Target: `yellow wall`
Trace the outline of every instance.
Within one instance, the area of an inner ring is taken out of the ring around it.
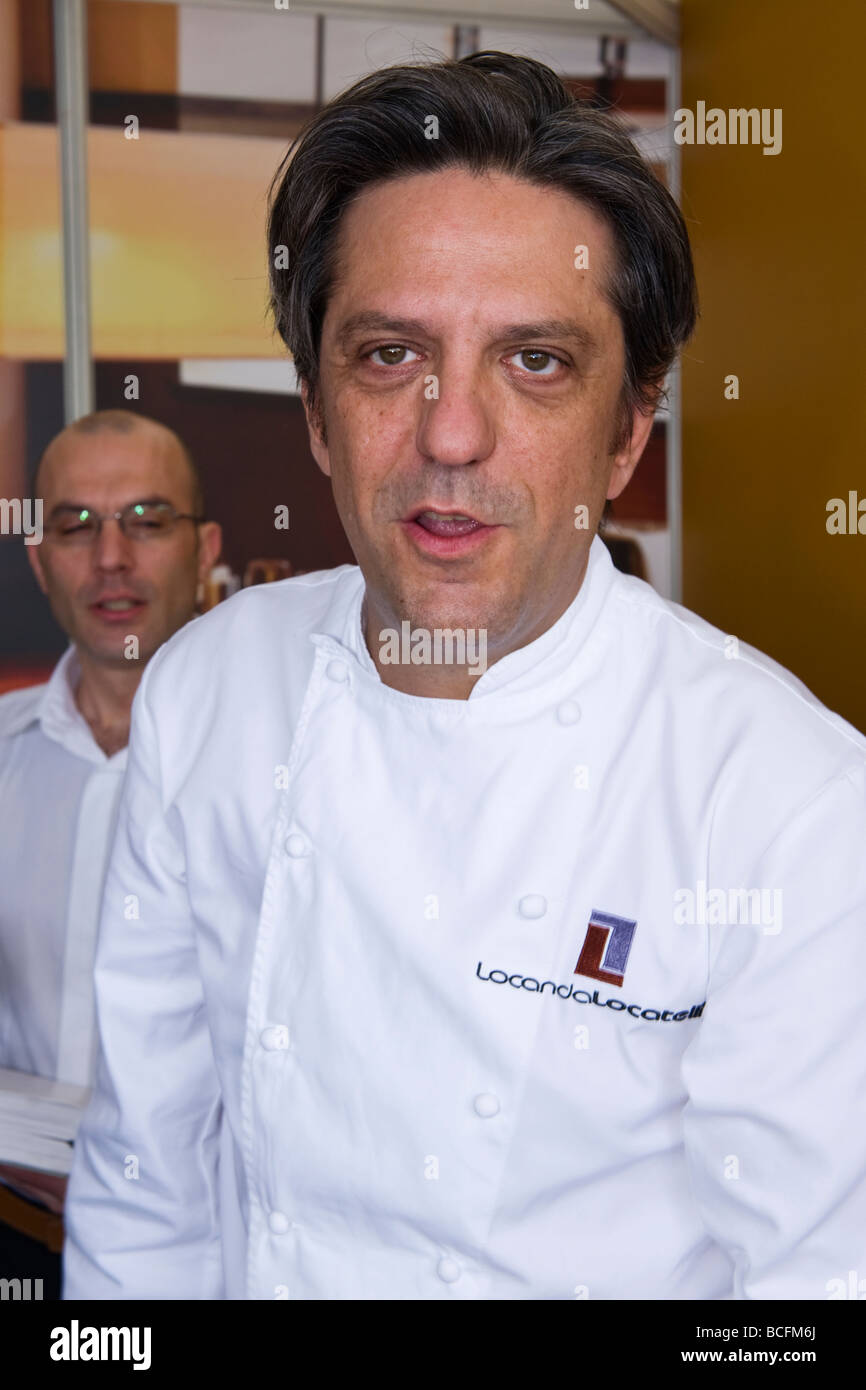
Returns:
[[[88,131],[93,350],[98,358],[265,357],[285,355],[265,311],[267,292],[265,233],[266,191],[288,141],[264,138],[167,132],[142,127],[137,140],[127,139],[119,122],[116,127],[92,126]],[[50,0],[0,0],[0,116],[6,123],[0,126],[0,359],[58,359],[64,350],[57,127],[15,121],[19,52],[21,81],[31,87],[54,85]],[[87,8],[89,82],[96,90],[174,92],[177,78],[177,8],[170,4],[90,1]]]
[[[93,351],[97,358],[278,357],[286,355],[267,315],[266,195],[270,180],[285,151],[285,142],[268,139],[141,130],[139,140],[127,140],[121,128],[89,127],[88,145]],[[57,134],[54,126],[10,123],[0,129],[0,357],[61,359],[64,351]]]
[[[773,157],[752,146],[683,146],[682,199],[696,256],[703,317],[683,364],[684,603],[707,619],[765,651],[797,674],[829,706],[866,731],[866,534],[828,535],[826,502],[854,490],[866,502],[866,277],[864,273],[864,205],[866,158],[862,117],[866,7],[787,0],[784,5],[741,0],[683,0],[682,106],[782,108],[783,150]],[[740,400],[725,401],[722,380],[731,372],[740,376]]]

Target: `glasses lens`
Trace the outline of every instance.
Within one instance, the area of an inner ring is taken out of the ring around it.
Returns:
[[[86,508],[78,512],[71,512],[62,514],[56,518],[53,524],[53,530],[57,539],[65,544],[87,543],[95,534],[97,530],[97,521],[93,514]]]
[[[124,512],[124,529],[132,538],[141,540],[148,539],[171,530],[175,519],[174,509],[165,504],[135,504]]]

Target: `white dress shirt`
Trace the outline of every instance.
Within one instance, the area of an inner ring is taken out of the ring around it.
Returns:
[[[129,766],[101,921],[96,984],[102,1050],[94,1098],[79,1131],[66,1215],[65,1297],[184,1299],[820,1299],[853,1268],[866,1272],[866,919],[866,740],[780,667],[615,569],[597,538],[578,597],[542,637],[490,666],[465,701],[410,696],[383,685],[362,638],[363,576],[351,566],[245,590],[173,637],[148,665],[134,703]],[[735,922],[740,891],[757,890],[756,924]]]
[[[109,757],[99,748],[73,697],[81,671],[72,645],[59,661],[47,683],[0,696],[0,1034],[0,1066],[81,1085],[91,1085],[96,1048],[92,972],[104,875],[127,755],[125,748]]]

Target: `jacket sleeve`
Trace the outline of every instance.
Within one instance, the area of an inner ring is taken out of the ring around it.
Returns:
[[[121,796],[116,835],[106,877],[95,966],[95,991],[100,1043],[93,1094],[77,1135],[67,1198],[63,1299],[217,1299],[224,1296],[219,1235],[217,1167],[221,1105],[186,886],[184,848],[176,812],[163,804],[157,729],[148,707],[148,680],[158,657],[147,668],[134,701],[127,772]]]
[[[689,1097],[684,1112],[684,1137],[691,1182],[708,1231],[733,1261],[733,1299],[822,1300],[849,1297],[866,1270],[866,771],[863,765],[825,785],[759,856],[752,885],[780,893],[776,923],[765,913],[763,925],[710,926],[711,960],[707,1002],[697,1034],[683,1055],[683,1076]]]

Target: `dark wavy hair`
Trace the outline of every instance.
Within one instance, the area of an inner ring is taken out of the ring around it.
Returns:
[[[634,407],[650,411],[662,397],[665,376],[694,328],[698,311],[694,269],[685,222],[672,197],[637,150],[618,117],[574,98],[549,66],[528,58],[487,50],[459,59],[384,68],[354,84],[315,116],[290,147],[270,186],[268,227],[270,306],[278,331],[293,356],[297,376],[306,384],[312,409],[319,413],[319,358],[322,324],[333,283],[340,220],[349,203],[370,186],[411,174],[461,167],[477,173],[496,171],[571,194],[599,213],[613,232],[617,260],[605,292],[621,323],[625,345],[625,367],[614,449],[628,441]],[[438,139],[424,138],[430,116],[438,120]]]

